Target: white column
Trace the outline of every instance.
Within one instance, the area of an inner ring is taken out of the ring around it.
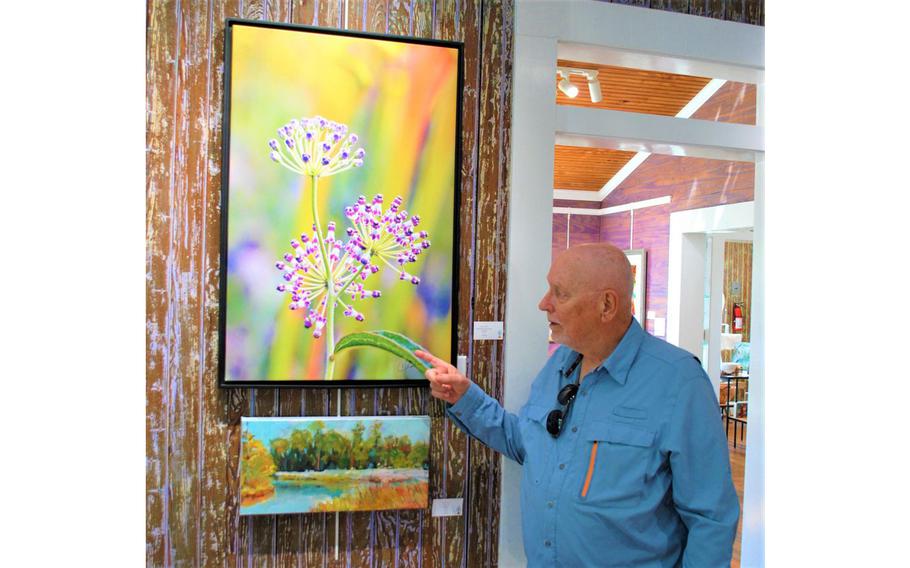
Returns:
[[[536,307],[546,290],[546,276],[550,262],[552,235],[555,112],[554,79],[556,71],[557,48],[555,39],[521,35],[521,10],[516,16],[513,87],[508,252],[504,357],[504,404],[507,411],[516,412],[527,399],[531,382],[547,359],[547,333],[546,318]],[[526,566],[526,560],[523,552],[519,487],[522,467],[503,456],[502,463],[499,550],[499,565],[503,567]]]

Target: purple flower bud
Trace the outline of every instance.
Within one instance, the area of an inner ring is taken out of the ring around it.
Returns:
[[[361,322],[364,321],[364,317],[360,312],[356,313],[355,318],[356,320]]]
[[[287,288],[284,284],[280,284],[275,288],[280,292],[284,292],[288,289]]]
[[[325,142],[323,142],[322,146],[322,150],[325,152],[329,152],[331,148],[331,145]]]
[[[411,222],[413,226],[417,226],[418,225],[420,221],[420,217],[416,214],[411,217]]]
[[[429,238],[428,237],[428,232],[426,231],[422,231],[419,233],[419,237],[423,239]]]
[[[270,157],[273,161],[278,162],[279,160],[279,156],[277,152],[273,151],[271,152],[270,153]]]
[[[302,153],[301,156],[301,158],[304,163],[308,163],[310,159],[310,155],[306,153]]]
[[[309,239],[309,237],[305,234],[301,234],[301,242],[303,243],[307,243]]]
[[[304,327],[308,329],[312,327],[313,323],[309,316],[307,316],[304,320]]]
[[[378,272],[379,270],[379,269],[378,265],[371,264],[370,267],[370,272],[374,274]]]
[[[351,307],[347,307],[344,311],[344,315],[349,317],[353,315],[353,311]]]
[[[356,143],[358,141],[358,137],[357,135],[352,133],[349,137],[349,143],[352,144]]]
[[[342,151],[340,155],[341,159],[344,160],[348,159],[350,155],[347,151]]]
[[[359,148],[355,154],[355,158],[359,159],[363,159],[365,156],[365,151],[363,148]]]
[[[430,248],[431,244],[429,240],[424,240],[426,241],[421,242],[421,247],[424,249]]]
[[[292,300],[295,302],[299,302],[301,298],[299,295],[295,293],[296,294],[292,294]]]
[[[355,233],[355,231],[353,228],[349,227],[346,230],[347,235],[350,237],[354,237]]]
[[[293,256],[289,253],[285,253],[284,257],[285,261],[289,263],[292,262],[293,258]]]
[[[272,150],[278,150],[278,144],[277,140],[273,139],[270,139],[268,144]]]
[[[297,310],[298,308],[297,304],[296,303],[292,303],[289,305],[289,309],[292,310]]]
[[[295,144],[293,139],[291,138],[286,138],[285,141],[286,144],[289,149],[293,149]]]
[[[285,268],[285,264],[279,261],[275,263],[276,268],[280,270],[284,270]]]
[[[406,272],[403,271],[400,273],[399,280],[406,280],[409,276]]]
[[[329,158],[325,157],[324,156],[321,160],[321,164],[324,166],[328,166],[330,162]]]
[[[363,160],[354,160],[353,163],[354,167],[361,167],[363,164]]]
[[[290,282],[292,279],[292,273],[285,272],[283,275],[284,280]]]
[[[411,279],[411,283],[415,285],[417,285],[420,283],[420,279],[416,276],[413,276]]]
[[[373,290],[371,293],[372,297],[375,298],[379,298],[381,295],[381,291],[377,290]]]
[[[308,131],[309,132],[306,132],[305,136],[308,141],[312,139],[313,135],[313,133]]]

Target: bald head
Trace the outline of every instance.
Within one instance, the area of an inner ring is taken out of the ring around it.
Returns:
[[[592,243],[570,247],[557,256],[553,264],[561,264],[572,274],[577,284],[585,290],[603,290],[610,289],[615,290],[619,297],[627,303],[631,310],[631,299],[633,287],[633,278],[630,263],[622,250],[608,243]]]
[[[605,243],[598,243],[571,247],[560,254],[554,259],[547,277],[549,289],[538,305],[539,309],[547,313],[552,339],[598,361],[603,360],[621,340],[632,320],[632,276],[631,267],[624,253],[616,247]]]

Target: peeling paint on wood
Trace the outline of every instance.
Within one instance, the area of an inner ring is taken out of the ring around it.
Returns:
[[[505,241],[502,237],[506,212],[510,117],[512,2],[449,0],[349,0],[326,0],[211,0],[196,3],[150,0],[147,11],[147,375],[146,560],[148,566],[460,566],[481,557],[484,565],[495,565],[498,528],[498,459],[474,443],[470,454],[467,438],[444,417],[444,405],[419,388],[348,389],[338,406],[336,389],[221,389],[217,388],[218,317],[224,18],[232,16],[340,28],[369,31],[465,41],[462,145],[463,149],[459,253],[458,353],[473,355],[470,332],[477,297],[485,312],[503,313]],[[429,414],[432,418],[431,497],[469,497],[469,481],[482,488],[481,504],[468,517],[431,518],[429,510],[340,514],[337,558],[334,513],[239,518],[240,416],[334,415],[340,411],[344,415]],[[483,387],[501,398],[501,353],[493,351],[474,363],[474,372],[484,371]],[[483,263],[484,276],[475,279],[474,248],[494,260],[495,269]],[[475,225],[476,207],[499,221]]]

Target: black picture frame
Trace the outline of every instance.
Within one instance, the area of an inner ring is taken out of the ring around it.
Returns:
[[[221,178],[221,201],[218,342],[218,386],[222,388],[325,388],[340,387],[369,388],[392,387],[426,387],[430,383],[424,378],[353,379],[332,380],[285,378],[241,379],[227,379],[228,275],[229,269],[229,231],[231,156],[232,78],[233,37],[235,28],[241,26],[352,38],[359,38],[379,42],[390,42],[437,47],[457,53],[457,84],[453,149],[454,153],[451,270],[450,362],[454,365],[457,354],[457,328],[459,309],[458,303],[460,215],[461,186],[464,70],[464,43],[460,42],[372,33],[228,17],[225,21],[224,58],[224,91],[222,125],[223,136]]]

